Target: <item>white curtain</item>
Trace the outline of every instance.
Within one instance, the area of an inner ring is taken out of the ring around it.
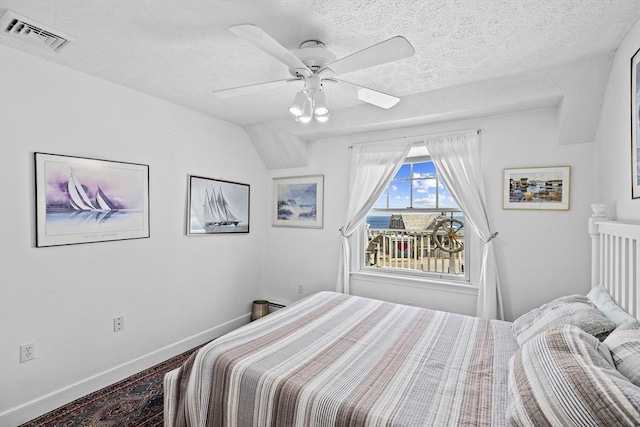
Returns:
[[[342,236],[342,241],[336,290],[348,294],[350,290],[349,272],[350,268],[350,251],[349,238],[356,230],[370,210],[386,188],[406,157],[412,145],[410,142],[392,142],[384,144],[360,145],[352,147],[348,208],[345,223],[340,229]]]
[[[480,148],[478,132],[474,131],[454,135],[438,137],[427,140],[425,144],[438,172],[455,200],[465,214],[465,221],[484,243],[480,276],[477,309],[477,317],[503,319],[504,317],[496,259],[493,244],[493,239],[498,233],[491,230],[487,213],[484,183],[480,160]]]

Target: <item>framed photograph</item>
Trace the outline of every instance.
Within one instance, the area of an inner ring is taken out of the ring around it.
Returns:
[[[323,228],[323,175],[314,175],[312,176],[292,177],[274,178],[273,183],[273,225],[276,226],[309,228]]]
[[[193,236],[198,235],[224,234],[235,233],[249,233],[249,218],[250,186],[246,184],[196,176],[189,176],[187,235]]]
[[[503,192],[503,209],[561,210],[569,210],[570,170],[570,166],[558,166],[556,167],[540,167],[509,169],[504,169]]]
[[[632,199],[640,198],[640,48],[634,55],[631,60],[631,138],[631,149],[632,167],[631,171],[632,181]]]
[[[36,215],[36,247],[40,247],[143,238],[149,238],[149,165],[137,164],[43,153],[35,153]]]

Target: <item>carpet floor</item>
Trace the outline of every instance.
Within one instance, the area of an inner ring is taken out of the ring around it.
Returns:
[[[196,348],[161,363],[112,385],[71,402],[20,426],[21,427],[149,427],[163,426],[163,377],[167,372],[180,366],[197,348]]]

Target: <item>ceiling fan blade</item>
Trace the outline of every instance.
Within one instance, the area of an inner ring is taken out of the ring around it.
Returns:
[[[381,108],[388,109],[396,105],[400,100],[400,98],[378,91],[343,80],[332,77],[331,79],[353,86],[357,89],[357,95],[358,99]]]
[[[308,67],[300,60],[278,42],[271,37],[260,28],[251,24],[242,24],[232,26],[228,29],[234,34],[250,42],[262,50],[285,64],[290,68],[296,70],[300,70],[300,74],[308,76],[312,74]]]
[[[337,60],[327,65],[320,73],[327,69],[338,75],[390,62],[409,57],[414,55],[415,51],[410,42],[405,38],[401,36],[397,36],[369,47]]]
[[[282,86],[291,81],[297,81],[300,79],[282,79],[284,80],[279,80],[254,84],[231,88],[213,91],[214,96],[222,99],[226,99],[239,96],[256,93],[262,91]]]

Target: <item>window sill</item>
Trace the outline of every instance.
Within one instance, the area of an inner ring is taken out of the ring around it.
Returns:
[[[360,271],[350,273],[351,277],[357,280],[367,281],[415,288],[434,290],[445,292],[478,296],[478,287],[465,281],[447,280],[429,277],[418,277],[402,276],[395,274],[391,274],[378,272]]]

